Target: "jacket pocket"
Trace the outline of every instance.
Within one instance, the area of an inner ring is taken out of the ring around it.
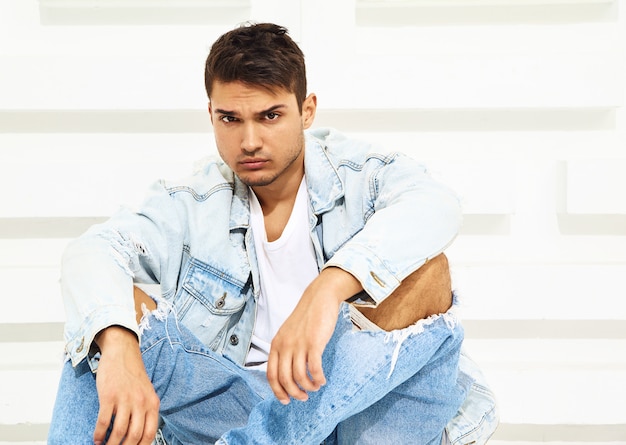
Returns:
[[[176,300],[181,304],[176,309],[180,321],[188,328],[209,348],[217,352],[223,344],[226,334],[239,318],[246,301],[244,293],[245,283],[241,283],[224,272],[192,258],[186,274],[184,276],[179,296]]]

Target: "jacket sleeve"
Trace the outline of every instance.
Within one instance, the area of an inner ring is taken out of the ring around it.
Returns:
[[[180,211],[161,182],[152,186],[146,200],[137,213],[122,209],[106,222],[92,227],[84,234],[69,244],[63,255],[61,266],[61,287],[66,313],[65,340],[66,350],[74,366],[87,356],[97,333],[107,327],[114,325],[122,326],[138,334],[133,297],[133,282],[150,283],[161,283],[164,276],[178,276],[183,248],[184,228],[180,223]],[[161,289],[165,295],[167,289]]]
[[[339,267],[353,274],[361,283],[366,294],[359,304],[378,305],[397,288],[403,279],[430,259],[443,252],[454,241],[462,222],[462,213],[459,199],[451,189],[434,180],[422,165],[404,155],[396,155],[391,160],[383,162],[367,174],[367,181],[363,186],[367,195],[364,216],[366,220],[364,227],[342,246],[325,265]],[[346,196],[346,201],[352,197]]]

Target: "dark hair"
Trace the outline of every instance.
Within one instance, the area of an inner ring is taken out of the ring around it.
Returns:
[[[281,88],[295,95],[301,112],[306,95],[306,73],[303,53],[294,41],[290,37],[286,28],[270,23],[252,24],[248,23],[224,34],[216,40],[212,46],[205,65],[205,87],[210,100],[213,85],[214,81],[229,82],[237,81],[254,86],[259,86],[271,91]]]

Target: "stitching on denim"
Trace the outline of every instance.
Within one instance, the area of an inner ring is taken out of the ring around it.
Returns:
[[[488,418],[494,417],[494,420],[496,420],[496,426],[489,436],[485,438],[485,443],[493,434],[497,428],[498,422],[496,418],[497,406],[494,405],[492,408],[483,415],[478,423],[472,429],[456,439],[451,443],[455,444],[473,435],[482,430],[485,425],[491,422]],[[468,443],[475,443],[475,441]]]
[[[167,192],[172,196],[179,193],[187,193],[191,195],[195,201],[200,202],[206,201],[209,197],[218,192],[226,190],[227,191],[231,191],[235,188],[231,184],[227,183],[223,184],[219,184],[213,187],[208,191],[206,193],[200,194],[193,188],[188,186],[182,185],[171,187],[167,187]]]

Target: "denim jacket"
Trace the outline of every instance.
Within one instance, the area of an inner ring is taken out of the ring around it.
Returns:
[[[67,352],[74,366],[87,356],[96,333],[111,325],[120,325],[138,333],[132,294],[133,282],[160,284],[162,297],[176,313],[178,319],[209,347],[238,363],[243,364],[250,345],[259,290],[259,275],[249,223],[248,189],[221,160],[209,160],[190,177],[180,182],[156,182],[138,211],[122,210],[105,223],[94,226],[67,247],[62,262],[62,288],[67,314],[65,334]],[[310,205],[310,232],[319,268],[337,266],[353,274],[365,288],[358,302],[375,306],[391,294],[405,277],[448,247],[460,228],[462,216],[458,198],[451,190],[433,180],[422,165],[402,154],[379,151],[367,144],[346,138],[335,130],[320,129],[306,132],[305,169]],[[459,436],[472,430],[466,413]],[[490,399],[469,411],[484,412],[490,408]],[[465,374],[475,380],[478,369],[468,369]]]
[[[68,246],[63,257],[61,282],[67,312],[66,349],[74,365],[86,357],[96,333],[113,323],[138,332],[131,295],[133,282],[160,284],[162,296],[168,301],[180,320],[208,346],[238,363],[243,363],[249,347],[255,319],[255,304],[259,289],[259,277],[249,221],[248,189],[222,161],[209,160],[189,179],[178,182],[161,181],[153,185],[146,200],[138,211],[121,210],[108,221],[93,227]],[[319,268],[338,266],[359,279],[365,291],[362,303],[376,305],[392,293],[404,278],[428,260],[442,252],[455,238],[461,223],[460,205],[454,193],[431,178],[423,166],[401,154],[377,151],[367,144],[348,139],[334,130],[320,129],[306,133],[305,168],[310,204],[310,228]]]

